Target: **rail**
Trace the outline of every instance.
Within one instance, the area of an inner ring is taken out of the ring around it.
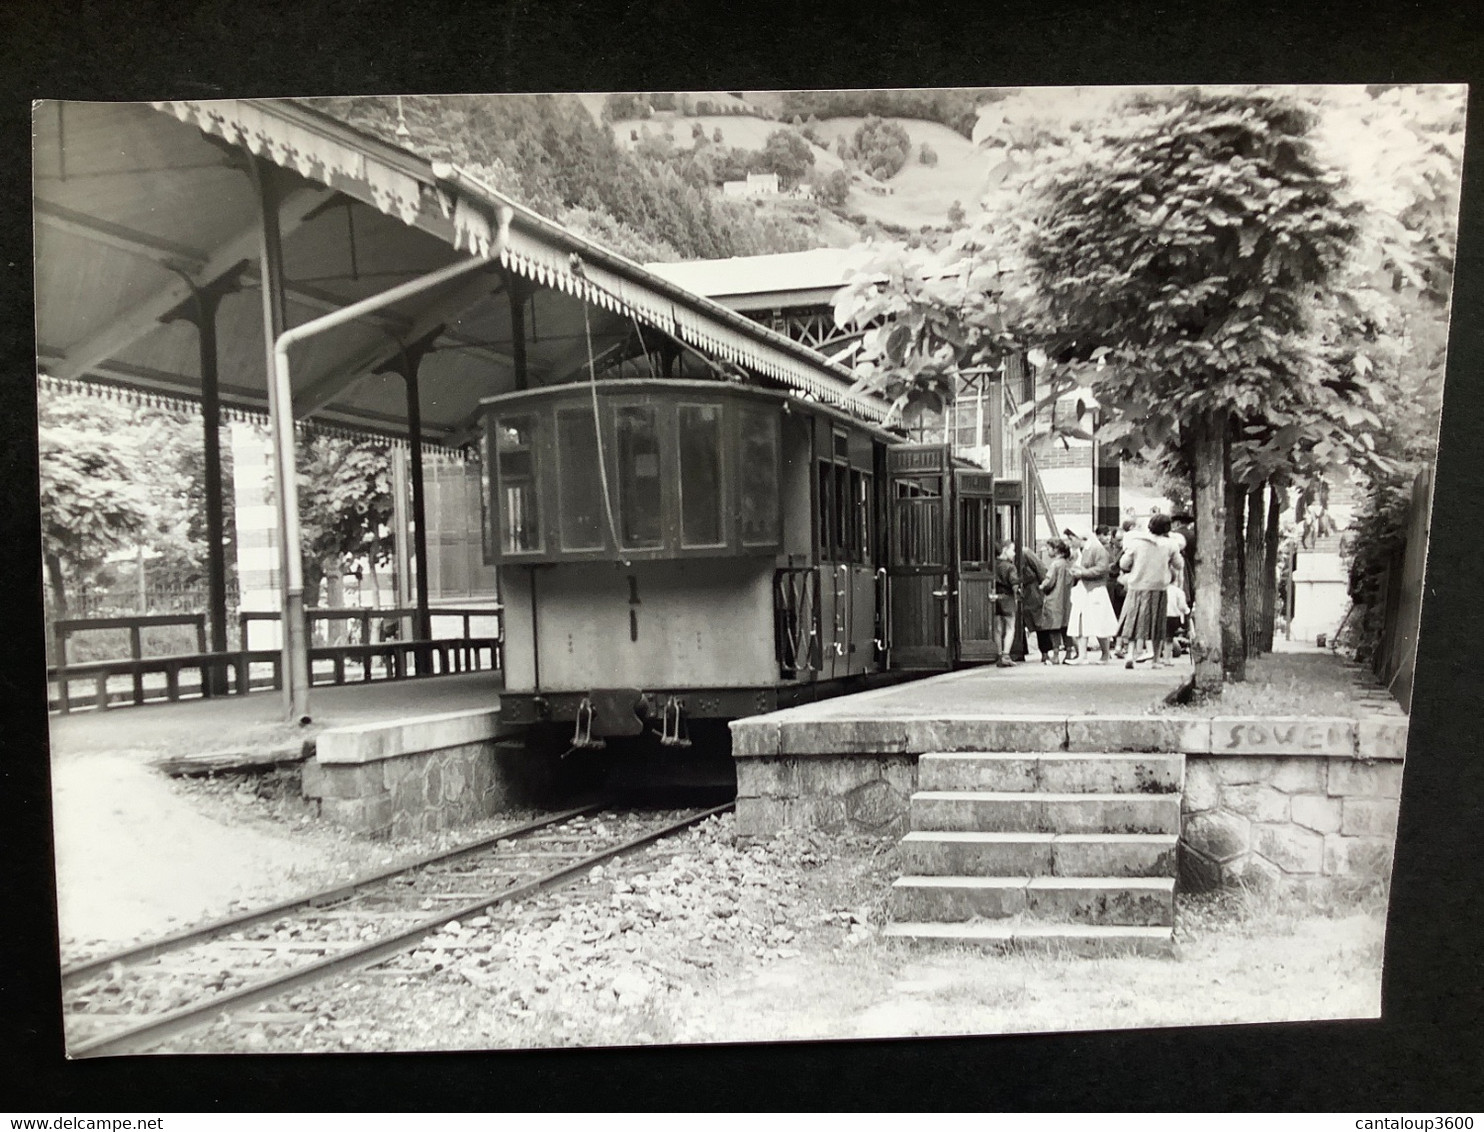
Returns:
[[[448,924],[559,887],[605,863],[651,845],[732,808],[731,803],[678,814],[612,813],[601,833],[581,818],[604,809],[600,804],[566,811],[284,902],[249,910],[111,954],[91,956],[63,969],[63,1004],[70,1057],[83,1057],[145,1051],[168,1039],[211,1024],[254,1026],[248,1006],[282,1000],[289,993],[392,959]],[[293,945],[284,948],[279,937],[293,935]],[[292,933],[274,929],[292,923]]]
[[[250,624],[280,621],[279,612],[239,612],[239,649],[220,652],[207,650],[204,613],[59,620],[53,626],[57,663],[48,667],[48,677],[57,687],[56,708],[66,715],[74,707],[73,682],[89,681],[93,706],[102,711],[120,699],[137,706],[161,695],[169,702],[178,702],[184,695],[245,694],[255,687],[282,688],[281,649],[251,647]],[[433,608],[432,621],[454,617],[461,622],[462,636],[420,638],[404,633],[404,626],[416,625],[417,609],[318,609],[306,611],[306,635],[312,640],[317,623],[352,622],[360,639],[309,646],[311,682],[319,686],[411,677],[503,670],[503,624],[500,607],[487,608]],[[68,659],[67,642],[76,633],[105,629],[130,631],[130,656],[77,663]],[[186,625],[196,628],[196,652],[143,656],[142,629]],[[473,621],[492,618],[498,622],[495,635],[474,635]],[[110,688],[110,680],[129,679],[130,689],[121,693]],[[148,676],[164,676],[164,688],[145,686]],[[190,686],[182,681],[182,674],[196,672],[199,682]],[[372,623],[381,623],[380,639],[372,640]],[[255,681],[254,670],[269,674]]]

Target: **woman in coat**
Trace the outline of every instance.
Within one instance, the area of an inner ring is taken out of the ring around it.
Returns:
[[[1156,666],[1162,665],[1162,653],[1166,630],[1168,590],[1176,578],[1179,552],[1168,536],[1171,525],[1168,515],[1156,514],[1150,518],[1147,532],[1132,531],[1126,539],[1121,564],[1128,587],[1128,596],[1118,634],[1129,641],[1133,654],[1125,663],[1131,670],[1138,663],[1150,662]],[[1140,643],[1145,646],[1144,652],[1139,651]]]
[[[1023,552],[1020,573],[1020,622],[1027,634],[1026,649],[1023,659],[1028,659],[1030,644],[1028,634],[1033,628],[1038,634],[1038,646],[1043,664],[1047,662],[1047,649],[1040,633],[1044,597],[1041,587],[1046,575],[1047,568],[1043,559],[1027,546]]]
[[[1065,633],[1069,618],[1072,581],[1070,574],[1070,549],[1065,541],[1054,538],[1048,542],[1048,563],[1045,576],[1040,585],[1043,600],[1036,625],[1038,644],[1042,654],[1042,662],[1060,664],[1070,655]]]
[[[1006,541],[1001,547],[994,566],[995,600],[993,615],[998,652],[996,667],[1012,667],[1010,653],[1012,648],[1020,580],[1015,565],[1016,547],[1012,541]]]

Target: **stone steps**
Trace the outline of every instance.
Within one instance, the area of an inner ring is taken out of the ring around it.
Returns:
[[[1163,927],[1092,925],[1068,925],[1048,923],[971,921],[964,923],[919,922],[898,922],[887,925],[882,932],[885,937],[908,939],[918,943],[928,942],[949,943],[1009,949],[1043,950],[1088,956],[1133,954],[1159,956],[1168,956],[1172,948],[1170,929]]]
[[[1174,833],[1094,834],[1019,833],[939,830],[909,832],[901,842],[905,868],[922,875],[1033,876],[1171,876],[1178,838]]]
[[[1084,953],[1127,952],[1164,954],[1173,946],[1174,894],[1184,761],[1177,753],[1087,753],[931,752],[918,759],[918,790],[910,798],[910,831],[900,847],[906,873],[892,885],[890,937],[1002,946],[1046,946]]]
[[[911,797],[910,820],[913,830],[946,830],[995,832],[1106,833],[1179,833],[1180,801],[1178,794],[1157,795],[966,791],[919,791]]]
[[[918,788],[923,791],[946,791],[1037,792],[1075,794],[1136,793],[1140,794],[1179,793],[1183,783],[1183,758],[1177,754],[1138,754],[1116,753],[1093,755],[1063,752],[1031,753],[970,752],[966,753],[930,753],[920,756],[918,767]]]
[[[1173,877],[1123,877],[911,876],[900,877],[892,887],[892,910],[895,919],[947,922],[1006,918],[1018,915],[1061,922],[1126,926],[1173,926]]]

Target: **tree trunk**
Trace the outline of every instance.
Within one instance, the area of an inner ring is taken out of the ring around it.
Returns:
[[[344,609],[344,567],[338,557],[325,563],[326,593],[327,609]],[[344,643],[346,637],[347,621],[335,619],[327,623],[327,638],[329,644],[336,645]]]
[[[48,580],[53,595],[55,618],[59,620],[68,618],[68,608],[64,574],[59,556],[53,553],[45,553],[44,560]]]
[[[1220,612],[1220,627],[1223,655],[1223,667],[1225,679],[1236,682],[1245,680],[1246,651],[1244,638],[1243,527],[1245,492],[1240,485],[1231,484],[1228,478],[1225,491],[1226,518],[1221,556],[1222,596]]]
[[[1274,646],[1279,545],[1281,534],[1281,515],[1286,503],[1286,492],[1272,484],[1269,490],[1262,570],[1261,612],[1259,645],[1263,652],[1271,653]]]
[[[376,564],[381,552],[380,539],[372,541],[370,552],[368,556],[368,571],[371,583],[373,599],[373,608],[379,609],[381,605],[381,588],[378,569]]]
[[[1264,567],[1267,523],[1265,506],[1268,489],[1267,482],[1248,490],[1246,501],[1247,513],[1244,530],[1244,639],[1248,657],[1255,657],[1265,651],[1262,647]]]
[[[1195,664],[1195,687],[1198,692],[1209,695],[1220,695],[1223,681],[1222,639],[1220,625],[1223,548],[1226,540],[1225,487],[1227,456],[1227,413],[1215,412],[1193,424],[1188,445],[1196,533],[1195,592],[1192,614],[1192,653]]]

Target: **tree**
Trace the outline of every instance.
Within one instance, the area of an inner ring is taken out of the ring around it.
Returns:
[[[841,208],[847,203],[850,186],[850,177],[843,169],[835,169],[819,179],[816,185],[816,198],[829,208]]]
[[[900,124],[870,116],[854,131],[851,148],[854,155],[871,175],[882,180],[889,179],[904,167],[911,152],[911,139]]]
[[[328,581],[328,602],[331,608],[342,605],[342,579],[347,566],[364,555],[374,569],[387,561],[393,548],[383,534],[392,521],[394,507],[388,449],[384,442],[369,440],[353,441],[316,433],[301,441],[297,449],[297,462],[306,605],[317,606],[321,583]]]
[[[983,248],[972,233],[960,232],[942,249],[893,243],[868,247],[849,282],[834,298],[835,320],[840,327],[864,330],[855,368],[856,386],[886,398],[893,406],[888,418],[935,412],[944,413],[957,388],[961,370],[968,365],[994,365],[1018,345],[1006,326],[1000,295],[1000,282],[995,265],[982,256]]]
[[[100,566],[107,554],[137,542],[151,527],[158,515],[139,476],[147,462],[129,428],[129,418],[95,398],[76,394],[46,394],[39,399],[39,464],[44,563],[58,618],[68,616],[66,578]]]
[[[955,200],[950,204],[947,214],[947,219],[950,225],[954,227],[959,227],[966,221],[966,214],[964,208],[959,200]]]
[[[764,147],[755,158],[757,171],[777,173],[784,188],[793,188],[807,175],[814,165],[815,159],[812,148],[802,136],[793,130],[785,128],[773,131],[767,136]]]
[[[1115,419],[1104,438],[1133,450],[1173,448],[1192,474],[1198,539],[1194,649],[1198,688],[1218,693],[1223,677],[1223,657],[1242,637],[1239,603],[1223,600],[1222,552],[1231,561],[1227,524],[1233,445],[1247,416],[1291,412],[1295,420],[1308,419],[1329,369],[1311,336],[1314,302],[1339,275],[1357,235],[1355,206],[1342,200],[1342,178],[1317,161],[1310,138],[1314,115],[1275,95],[1188,92],[1157,98],[1137,96],[1126,102],[1119,120],[1102,123],[1033,175],[1034,203],[1023,230],[1030,320],[1068,376],[1088,383]]]
[[[938,162],[938,156],[936,152],[929,143],[925,142],[919,147],[918,154],[918,159],[919,163],[925,166],[935,166]]]

